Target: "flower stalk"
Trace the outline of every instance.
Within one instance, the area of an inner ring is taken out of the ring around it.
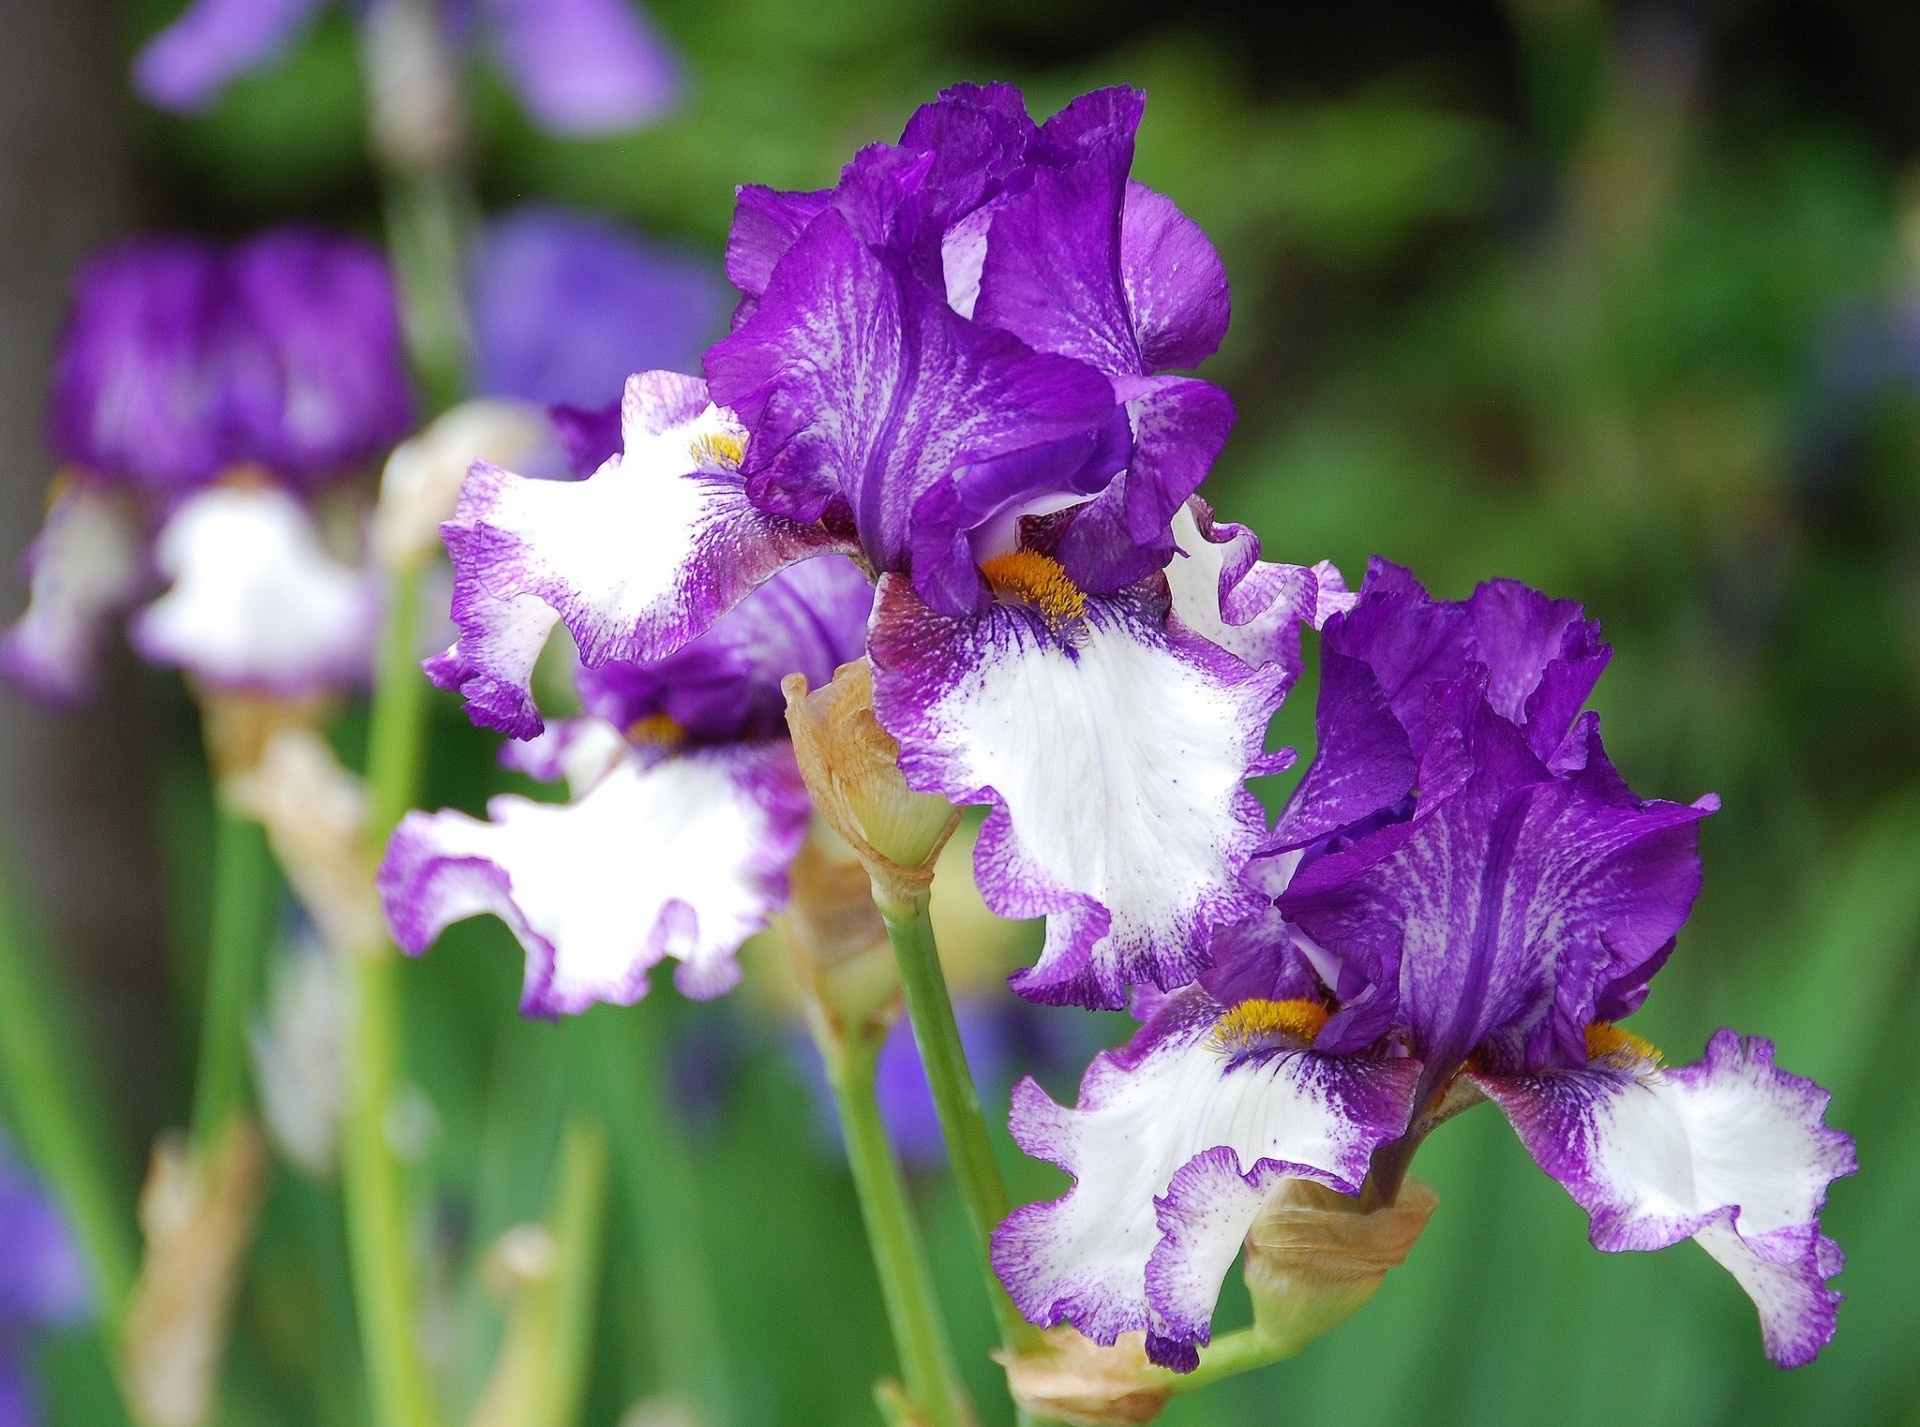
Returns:
[[[277,913],[277,880],[273,859],[263,826],[232,807],[225,795],[216,789],[216,830],[212,915],[207,944],[204,1004],[192,1120],[192,1144],[202,1153],[221,1140],[231,1119],[241,1110],[247,1098],[248,1024],[258,998],[265,955]]]

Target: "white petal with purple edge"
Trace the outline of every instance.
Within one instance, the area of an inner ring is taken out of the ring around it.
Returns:
[[[1305,567],[1260,561],[1258,538],[1243,525],[1217,524],[1207,503],[1195,496],[1174,516],[1173,531],[1178,552],[1166,568],[1175,614],[1190,629],[1251,664],[1279,663],[1293,679],[1300,671],[1299,631],[1303,625],[1318,630],[1330,616],[1349,608],[1357,601],[1337,569],[1327,562]]]
[[[574,801],[560,806],[507,795],[492,799],[486,823],[452,810],[408,814],[395,834],[379,874],[379,887],[396,940],[409,953],[420,954],[453,921],[489,913],[507,923],[528,953],[522,1010],[539,1015],[577,1014],[596,1002],[631,1004],[646,993],[649,969],[666,958],[679,961],[674,982],[685,995],[704,999],[725,993],[740,977],[733,953],[786,902],[786,870],[807,828],[808,804],[789,745],[782,739],[663,755],[631,754]]]
[[[156,542],[155,563],[172,588],[136,614],[129,629],[135,647],[150,663],[180,667],[213,686],[294,695],[328,692],[365,681],[371,669],[380,606],[377,576],[332,556],[307,508],[284,490],[224,485],[196,494],[175,510]]]
[[[1551,1072],[1525,1078],[1476,1077],[1476,1083],[1504,1110],[1533,1157],[1590,1214],[1592,1242],[1605,1251],[1658,1249],[1692,1237],[1735,1276],[1757,1305],[1768,1355],[1786,1368],[1809,1363],[1832,1335],[1840,1295],[1825,1283],[1840,1270],[1843,1255],[1820,1231],[1818,1215],[1831,1181],[1857,1168],[1852,1139],[1822,1123],[1829,1096],[1817,1084],[1775,1068],[1771,1042],[1720,1030],[1699,1063],[1670,1070],[1624,1053],[1596,1060],[1586,1071]]]
[[[1067,1320],[1097,1342],[1110,1343],[1123,1332],[1146,1329],[1156,1360],[1190,1369],[1194,1347],[1208,1340],[1212,1310],[1227,1272],[1272,1185],[1285,1176],[1306,1177],[1345,1193],[1357,1192],[1375,1147],[1405,1130],[1417,1068],[1411,1061],[1327,1057],[1301,1050],[1237,1051],[1215,1032],[1223,1007],[1192,988],[1169,1000],[1126,1048],[1096,1057],[1073,1109],[1056,1106],[1030,1078],[1016,1089],[1011,1127],[1023,1149],[1074,1174],[1075,1188],[1061,1199],[1017,1209],[994,1235],[993,1263],[1022,1313],[1043,1326]]]
[[[476,721],[527,738],[542,726],[526,682],[555,620],[565,623],[586,663],[594,667],[615,658],[645,663],[674,653],[779,568],[842,546],[818,528],[763,515],[750,505],[736,469],[744,434],[730,414],[708,404],[699,379],[652,371],[630,378],[623,402],[624,451],[582,482],[533,480],[480,464],[470,473],[445,536],[457,572],[453,611],[461,638],[429,668],[438,682],[461,690]]]
[[[1284,691],[1281,670],[1252,668],[1193,636],[1164,626],[1164,604],[1138,595],[1085,601],[1084,615],[1061,627],[1029,607],[1001,603],[979,618],[951,619],[934,613],[896,576],[884,577],[870,635],[877,717],[901,745],[901,766],[910,785],[958,803],[993,803],[978,843],[975,871],[990,906],[1005,917],[1048,916],[1047,941],[1036,967],[1014,978],[1015,990],[1036,1001],[1119,1008],[1135,982],[1184,985],[1208,964],[1211,929],[1257,912],[1262,900],[1241,883],[1240,874],[1264,833],[1265,817],[1243,782],[1261,764],[1264,733]]]
[[[0,669],[32,694],[51,701],[66,702],[83,697],[92,684],[105,621],[135,600],[147,575],[139,534],[127,503],[107,490],[74,482],[51,505],[43,529],[29,549],[25,563],[30,586],[29,608],[0,638]]]

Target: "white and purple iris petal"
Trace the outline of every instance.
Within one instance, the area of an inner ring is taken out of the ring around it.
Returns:
[[[1057,1105],[1030,1079],[1016,1088],[1011,1126],[1023,1149],[1074,1174],[1076,1185],[1064,1198],[1018,1209],[994,1234],[993,1264],[1023,1314],[1042,1326],[1067,1321],[1100,1344],[1143,1329],[1154,1361],[1190,1371],[1210,1334],[1211,1310],[1229,1268],[1270,1189],[1284,1177],[1305,1177],[1345,1193],[1357,1193],[1375,1148],[1399,1135],[1407,1125],[1417,1067],[1405,1060],[1326,1056],[1312,1050],[1312,1016],[1271,1001],[1234,1014],[1195,987],[1172,996],[1124,1048],[1095,1058],[1072,1110]]]
[[[475,721],[517,737],[530,737],[543,726],[528,681],[553,626],[564,622],[587,666],[661,659],[691,641],[778,569],[846,545],[819,527],[763,514],[750,502],[738,468],[743,434],[731,417],[708,402],[704,384],[694,378],[653,371],[631,378],[622,405],[624,451],[582,482],[541,481],[479,464],[467,478],[454,519],[443,528],[456,575],[452,614],[461,634],[454,645],[426,666],[437,684],[460,691]]]
[[[311,515],[296,497],[270,487],[221,486],[193,495],[174,511],[156,541],[154,561],[169,590],[134,616],[129,631],[136,650],[152,664],[182,668],[212,686],[294,696],[326,693],[364,682],[370,671],[377,634],[379,591],[374,573],[339,561],[325,547]]]
[[[1845,1261],[1838,1246],[1821,1232],[1818,1216],[1831,1181],[1857,1169],[1852,1138],[1822,1123],[1829,1095],[1812,1082],[1774,1067],[1772,1043],[1723,1029],[1714,1035],[1701,1062],[1668,1070],[1618,1032],[1587,1068],[1513,1077],[1475,1075],[1475,1083],[1503,1109],[1536,1161],[1590,1214],[1594,1246],[1607,1251],[1659,1249],[1691,1237],[1732,1274],[1756,1304],[1768,1355],[1783,1368],[1808,1364],[1833,1335],[1840,1294],[1826,1286]]]
[[[26,613],[0,637],[0,671],[30,694],[52,703],[70,703],[85,697],[93,686],[107,623],[134,602],[149,578],[142,538],[132,505],[125,497],[96,483],[75,481],[58,495],[23,562],[31,593]]]
[[[1285,682],[1277,665],[1257,669],[1167,623],[1164,587],[1109,599],[1081,598],[1066,585],[1033,589],[1037,603],[999,602],[978,618],[952,619],[927,608],[902,579],[884,579],[870,637],[877,717],[901,744],[901,766],[911,786],[958,802],[994,805],[977,844],[976,872],[990,905],[1003,916],[1048,916],[1047,941],[1037,965],[1014,979],[1015,990],[1034,1000],[1118,1008],[1135,982],[1182,986],[1207,964],[1212,928],[1250,916],[1264,903],[1239,877],[1265,832],[1265,820],[1244,779],[1267,764],[1262,743]]]
[[[422,953],[454,920],[489,913],[507,923],[528,953],[522,1010],[546,1016],[576,1013],[599,1001],[628,1005],[645,995],[650,968],[666,959],[676,960],[675,983],[684,994],[705,999],[729,991],[740,976],[734,953],[786,900],[786,868],[805,834],[810,806],[787,741],[763,739],[666,753],[633,747],[567,805],[546,804],[510,795],[492,799],[485,823],[453,810],[408,814],[394,836],[378,878],[396,940],[409,953]]]

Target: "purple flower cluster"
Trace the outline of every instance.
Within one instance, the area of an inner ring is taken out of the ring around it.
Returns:
[[[89,1295],[82,1266],[59,1210],[15,1162],[4,1142],[0,1142],[0,1427],[30,1427],[40,1420],[22,1352],[27,1337],[35,1331],[77,1321],[87,1311]]]

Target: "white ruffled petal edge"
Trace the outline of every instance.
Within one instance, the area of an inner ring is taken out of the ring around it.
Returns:
[[[708,404],[704,382],[669,372],[649,372],[630,377],[621,408],[624,450],[583,481],[534,480],[481,463],[467,475],[454,519],[442,528],[456,576],[452,613],[461,637],[426,667],[437,683],[462,693],[474,721],[524,739],[543,727],[529,687],[530,674],[555,623],[565,623],[585,663],[596,667],[611,659],[647,662],[667,657],[698,635],[766,578],[795,561],[846,547],[821,529],[763,515],[751,505],[736,468],[746,433],[730,413]]]
[[[701,999],[723,994],[739,981],[735,950],[786,902],[786,870],[806,831],[810,809],[789,744],[783,739],[662,754],[633,750],[569,804],[550,804],[509,795],[492,799],[485,823],[455,811],[407,814],[392,840],[377,881],[396,940],[408,953],[421,953],[455,920],[492,913],[509,926],[528,953],[522,1011],[547,1016],[582,1012],[595,1002],[631,1004],[646,993],[650,968],[666,958],[676,959],[675,983],[684,994]]]
[[[136,650],[152,664],[180,667],[210,685],[293,696],[326,692],[366,682],[370,674],[378,633],[379,585],[373,572],[343,563],[327,550],[311,514],[295,497],[277,488],[216,487],[193,496],[176,509],[157,538],[154,563],[172,588],[134,615],[129,633]]]
[[[134,603],[148,577],[137,518],[127,498],[85,481],[73,481],[52,501],[43,528],[30,547],[24,563],[30,589],[29,608],[0,638],[0,668],[24,690],[50,703],[69,703],[83,698],[93,687],[107,620]]]
[[[1691,1237],[1732,1273],[1756,1304],[1768,1355],[1784,1368],[1808,1364],[1832,1336],[1840,1294],[1826,1286],[1845,1261],[1837,1245],[1820,1232],[1818,1214],[1831,1181],[1857,1168],[1852,1138],[1822,1123],[1829,1095],[1814,1083],[1775,1068],[1771,1042],[1717,1031],[1700,1063],[1670,1070],[1624,1056],[1595,1061],[1588,1069],[1519,1078],[1474,1077],[1477,1085],[1503,1109],[1540,1167],[1561,1183],[1591,1216],[1591,1241],[1604,1251],[1658,1249]]]
[[[1413,1061],[1339,1058],[1285,1048],[1250,1054],[1224,1043],[1215,1032],[1224,1008],[1195,988],[1172,997],[1123,1050],[1100,1054],[1088,1070],[1075,1108],[1059,1107],[1030,1078],[1015,1089],[1011,1128],[1022,1149],[1075,1175],[1075,1189],[1061,1199],[1017,1209],[994,1234],[993,1264],[1023,1315],[1043,1327],[1066,1321],[1103,1345],[1125,1332],[1144,1329],[1156,1362],[1191,1370],[1197,1347],[1209,1340],[1211,1315],[1224,1279],[1269,1190],[1283,1177],[1306,1177],[1344,1193],[1357,1193],[1375,1147],[1405,1131],[1418,1067]]]

